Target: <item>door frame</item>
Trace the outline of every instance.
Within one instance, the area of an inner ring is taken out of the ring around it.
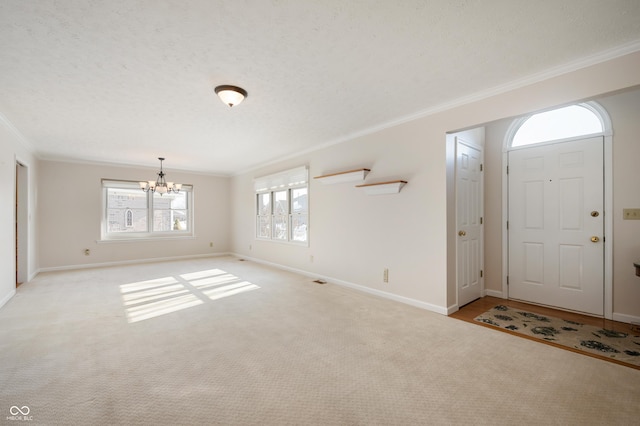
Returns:
[[[534,114],[571,105],[579,105],[591,110],[601,120],[603,132],[558,140],[547,143],[536,144],[536,146],[566,142],[576,140],[586,139],[596,136],[603,136],[604,142],[603,162],[604,172],[604,255],[604,318],[613,320],[613,153],[612,149],[613,135],[610,117],[606,110],[598,102],[591,101],[582,103],[562,105],[529,114],[518,118],[513,121],[507,131],[503,142],[502,161],[502,227],[504,231],[502,235],[502,297],[508,300],[508,285],[507,280],[509,268],[509,251],[507,226],[508,210],[508,176],[507,172],[508,158],[508,153],[511,149],[510,144],[515,134],[522,124]]]
[[[458,226],[458,164],[457,159],[459,139],[464,139],[462,143],[479,151],[481,155],[481,168],[482,168],[485,161],[484,157],[486,144],[485,126],[477,126],[470,129],[447,133],[447,137],[448,145],[451,150],[452,160],[452,171],[453,198],[455,217],[454,223],[451,229],[447,228],[447,233],[453,235],[453,241],[455,263],[453,263],[455,280],[455,301],[456,310],[460,308],[458,267],[459,255],[459,239],[457,238]],[[484,238],[484,226],[480,224],[480,244],[479,265],[480,269],[484,271],[485,267]],[[481,169],[480,177],[480,191],[481,215],[484,219],[485,214],[484,209],[485,205],[484,194],[484,174]],[[484,297],[487,293],[483,274],[479,279],[480,291],[480,297]],[[482,142],[478,144],[474,137],[481,137]],[[464,137],[469,135],[469,139]]]
[[[16,287],[18,282],[24,283],[29,281],[29,198],[29,164],[16,156],[14,163],[14,196],[13,200],[14,212],[14,232],[18,233],[14,237],[14,250],[16,271]]]

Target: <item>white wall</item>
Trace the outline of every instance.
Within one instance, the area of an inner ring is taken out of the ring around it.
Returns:
[[[172,181],[194,185],[194,207],[195,239],[186,239],[132,242],[100,242],[102,207],[101,179],[142,180],[154,179],[158,169],[137,168],[51,161],[39,161],[38,197],[39,207],[39,249],[40,269],[51,269],[162,258],[225,253],[229,251],[229,178],[164,170]],[[87,257],[83,251],[88,248],[91,254]],[[213,241],[213,247],[208,246]]]
[[[16,253],[15,216],[16,160],[28,167],[28,188],[27,193],[28,199],[27,214],[28,222],[26,227],[28,235],[27,263],[28,267],[27,276],[31,277],[36,274],[37,266],[36,248],[37,244],[35,183],[37,174],[37,163],[24,143],[21,136],[17,134],[9,124],[0,115],[0,191],[6,199],[0,205],[0,260],[0,306],[4,305],[15,293],[16,285]]]
[[[455,280],[450,264],[456,259],[448,257],[447,224],[455,218],[455,212],[446,207],[453,190],[447,186],[446,133],[545,108],[588,98],[640,84],[640,52],[629,55],[427,116],[270,166],[234,177],[231,188],[232,204],[232,250],[239,254],[351,283],[371,290],[388,292],[439,312],[449,312],[457,310]],[[349,184],[325,186],[312,180],[310,191],[310,246],[306,248],[254,240],[254,207],[251,178],[308,163],[311,176],[368,166],[372,171],[366,181],[376,181],[400,178],[410,181],[399,195],[368,197]],[[388,285],[382,282],[382,268],[389,268],[390,277]]]

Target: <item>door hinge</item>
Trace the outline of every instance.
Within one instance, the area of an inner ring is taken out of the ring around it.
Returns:
[[[480,217],[480,223],[482,226],[483,222],[483,217]]]
[[[483,169],[483,165],[481,162],[480,166],[480,170],[482,173]]]
[[[509,221],[506,221],[506,228],[508,231],[509,227]]]
[[[483,270],[480,270],[480,277],[483,278]]]
[[[506,174],[509,174],[509,166],[506,166]]]
[[[506,283],[508,287],[509,284],[509,276],[506,276]]]

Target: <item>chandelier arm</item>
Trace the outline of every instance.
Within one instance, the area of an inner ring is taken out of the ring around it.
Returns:
[[[155,185],[153,185],[153,181],[149,181],[145,186],[144,182],[140,182],[141,189],[145,192],[151,192],[155,193],[157,189],[161,196],[166,192],[170,192],[179,193],[182,185],[171,182],[170,181],[171,185],[167,184],[163,170],[163,162],[165,158],[161,157],[157,157],[160,162],[160,170],[157,176],[158,176],[155,182]],[[165,188],[163,190],[157,188]]]

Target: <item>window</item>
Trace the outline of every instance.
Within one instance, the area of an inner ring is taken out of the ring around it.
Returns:
[[[516,147],[540,143],[596,134],[602,134],[603,130],[603,125],[597,114],[584,105],[574,105],[536,114],[528,118],[520,125],[513,138],[511,146]]]
[[[256,196],[256,238],[295,243],[306,244],[308,240],[308,172],[305,166],[280,173],[259,178],[254,181]]]
[[[257,217],[257,238],[270,238],[271,232],[271,194],[267,192],[268,193],[262,193],[257,195],[258,210]]]
[[[166,237],[181,237],[193,235],[193,221],[191,213],[191,207],[193,191],[191,186],[183,185],[180,193],[169,193],[161,195],[153,192],[144,192],[138,187],[138,182],[103,180],[102,186],[104,204],[102,226],[102,240],[109,240]]]
[[[291,240],[298,242],[307,242],[308,202],[308,187],[291,188]]]

